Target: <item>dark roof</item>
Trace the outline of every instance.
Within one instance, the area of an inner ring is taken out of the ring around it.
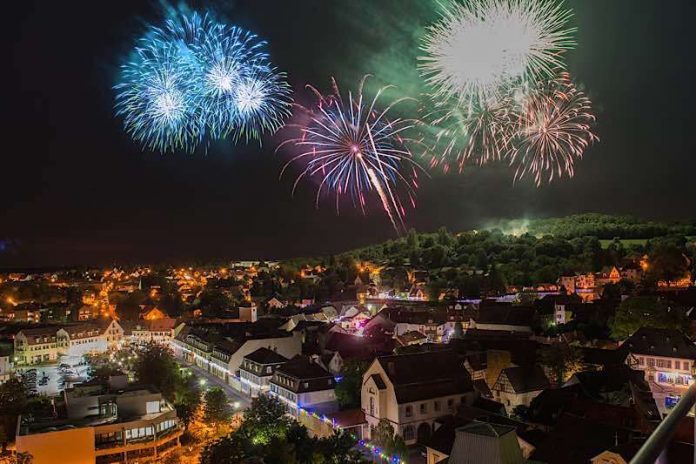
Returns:
[[[517,366],[503,369],[501,372],[500,376],[505,375],[516,393],[523,393],[542,390],[549,388],[550,386],[549,382],[541,366],[537,366],[521,367]]]
[[[285,357],[270,349],[263,347],[243,357],[246,359],[261,365],[284,363],[288,361],[288,358]]]
[[[295,393],[300,393],[333,389],[335,385],[334,377],[320,366],[312,362],[308,358],[301,356],[297,356],[276,369],[271,382]],[[290,380],[290,385],[280,382],[281,377]]]
[[[572,385],[572,386],[555,389],[548,389],[544,390],[532,400],[529,406],[528,414],[529,422],[551,426],[555,424],[572,400],[583,394],[580,385]]]
[[[604,366],[604,367],[622,365],[625,361],[628,353],[625,348],[613,349],[607,349],[580,347],[584,363],[593,365]]]
[[[487,398],[491,398],[492,394],[490,389],[488,385],[484,379],[473,380],[473,385],[475,390],[482,396]]]
[[[479,313],[475,320],[477,324],[495,324],[502,325],[525,326],[531,326],[535,312],[533,308],[522,307],[488,306],[484,306],[479,309]]]
[[[600,399],[607,394],[622,391],[630,394],[629,382],[633,380],[638,381],[644,377],[644,372],[633,370],[628,366],[624,364],[619,366],[609,367],[599,371],[587,371],[579,372],[574,375],[575,380],[581,388],[586,397],[596,399]]]
[[[426,399],[472,392],[473,388],[470,376],[454,351],[434,351],[413,354],[385,356],[376,358],[394,386],[397,402],[401,404]]]
[[[347,428],[354,427],[359,425],[366,424],[365,413],[360,409],[355,409],[351,410],[346,410],[333,413],[327,414],[327,418],[331,419],[336,425],[342,428]]]
[[[497,331],[495,335],[484,333],[490,331],[467,329],[463,339],[450,340],[448,344],[450,348],[463,355],[467,354],[473,351],[485,351],[492,350],[509,352],[511,356],[511,362],[519,366],[536,364],[538,358],[537,351],[539,344],[535,341],[529,339],[529,334],[525,334],[521,336],[516,335],[504,334]]]
[[[386,389],[386,386],[382,378],[379,374],[373,374],[372,376],[371,374],[371,378],[375,383],[377,387],[377,388],[381,390]]]
[[[692,341],[679,330],[667,329],[657,329],[644,327],[640,329],[625,341],[622,347],[626,346],[627,350],[634,354],[649,355],[673,358],[689,359],[696,360],[696,347]]]
[[[507,434],[515,430],[515,427],[496,424],[492,424],[478,421],[475,421],[467,425],[458,428],[457,431],[461,431],[472,434],[497,438]]]
[[[543,462],[549,464],[587,464],[594,457],[617,444],[626,443],[631,434],[624,429],[608,426],[592,421],[565,414],[559,420],[557,426],[551,431],[530,456],[530,460]]]
[[[476,423],[484,423],[495,426],[508,427],[515,430],[519,433],[527,429],[527,425],[504,416],[477,408],[465,406],[460,406],[456,415],[451,415],[445,416],[437,420],[440,425],[436,429],[429,440],[424,444],[428,447],[448,455],[451,453],[455,438],[457,429],[468,424]]]
[[[338,351],[344,360],[350,359],[371,360],[380,355],[384,355],[393,352],[395,342],[393,338],[380,336],[372,337],[361,337],[353,335],[336,332],[330,332],[327,338],[325,349],[331,351]]]

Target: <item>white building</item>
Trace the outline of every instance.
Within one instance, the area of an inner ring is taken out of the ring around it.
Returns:
[[[105,353],[108,349],[107,338],[100,327],[94,324],[86,323],[81,324],[65,326],[59,329],[56,333],[57,340],[60,353],[68,356],[79,357],[86,354],[99,353]]]
[[[491,390],[494,399],[505,406],[507,414],[511,414],[516,407],[521,406],[529,406],[532,400],[544,390],[551,387],[542,367],[536,365],[528,367],[509,367],[502,370]]]
[[[335,379],[331,374],[318,365],[303,357],[299,356],[277,368],[270,382],[270,394],[278,398],[287,405],[290,413],[296,416],[300,415],[303,410],[325,415],[339,410],[335,394]]]
[[[240,367],[240,374],[241,388],[242,392],[252,397],[256,397],[269,391],[270,387],[270,381],[277,369],[288,361],[288,359],[272,350],[265,348],[259,348],[259,349],[245,356]]]
[[[380,357],[374,360],[363,376],[363,384],[361,394],[361,406],[371,430],[377,426],[380,420],[385,419],[391,424],[397,434],[401,435],[406,444],[423,443],[427,441],[432,433],[435,420],[441,416],[454,413],[459,404],[471,404],[476,396],[470,376],[453,351],[437,351],[414,354],[386,356]]]
[[[60,352],[56,326],[50,326],[48,327],[24,329],[19,331],[14,338],[14,361],[17,366],[56,362]]]
[[[678,330],[663,329],[641,328],[623,343],[621,348],[628,352],[627,362],[631,368],[644,371],[646,380],[649,384],[659,410],[663,414],[677,403],[676,402],[686,391],[693,382],[692,372],[696,361],[696,346],[688,337]]]
[[[236,388],[241,389],[240,376],[239,370],[245,356],[261,348],[267,348],[289,359],[301,353],[302,346],[301,337],[285,332],[253,329],[256,324],[245,324],[232,324],[226,328],[220,326],[222,333],[216,330],[203,327],[184,327],[172,341],[170,345],[176,356],[209,372]]]

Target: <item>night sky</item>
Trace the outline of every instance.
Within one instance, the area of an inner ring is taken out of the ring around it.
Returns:
[[[388,219],[375,206],[367,217],[343,207],[339,217],[329,200],[315,210],[312,186],[305,184],[291,199],[292,177],[277,179],[287,153],[274,153],[280,137],[266,137],[261,146],[214,145],[207,155],[145,153],[122,132],[121,121],[113,116],[113,90],[118,68],[146,24],[162,20],[162,4],[143,0],[37,1],[23,0],[4,3],[2,95],[2,167],[0,179],[0,266],[26,266],[252,258],[278,258],[329,253],[396,237]],[[420,231],[432,231],[443,225],[452,231],[463,230],[500,217],[553,216],[584,212],[628,213],[648,218],[694,218],[696,211],[696,127],[694,87],[695,1],[689,0],[576,0],[567,3],[574,9],[579,45],[568,58],[570,70],[597,106],[599,143],[590,148],[576,170],[576,178],[537,189],[527,182],[513,186],[510,171],[499,167],[472,168],[462,176],[433,173],[432,179],[422,179],[417,210],[408,213],[407,224]],[[364,73],[374,74],[378,83],[394,83],[409,93],[420,86],[414,62],[421,30],[437,15],[430,0],[246,0],[191,2],[193,8],[213,7],[219,14],[269,40],[272,61],[287,73],[300,101],[307,97],[302,88],[308,82],[327,90],[330,75],[336,76],[344,88],[351,88]]]

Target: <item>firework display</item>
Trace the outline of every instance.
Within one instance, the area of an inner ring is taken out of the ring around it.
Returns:
[[[565,68],[564,53],[575,45],[572,36],[575,30],[567,26],[572,13],[558,2],[550,0],[463,0],[446,6],[442,19],[428,30],[422,48],[426,54],[421,59],[421,72],[430,88],[430,109],[424,118],[434,135],[430,148],[431,166],[441,166],[447,173],[454,165],[461,171],[470,164],[479,165],[502,160],[515,167],[515,181],[531,175],[537,184],[574,174],[574,162],[581,157],[589,144],[597,138],[590,132],[594,119],[589,99],[575,88]]]
[[[568,73],[561,73],[557,78],[545,84],[540,88],[529,93],[522,105],[519,121],[518,135],[509,157],[511,165],[516,166],[515,180],[520,179],[527,175],[531,175],[538,186],[546,179],[549,182],[566,174],[571,178],[574,173],[574,164],[577,159],[581,159],[585,150],[589,144],[598,138],[591,131],[595,118],[591,112],[591,103],[584,93],[575,87]]]
[[[422,48],[426,54],[420,58],[422,74],[433,88],[435,95],[443,99],[456,99],[458,104],[469,108],[491,104],[512,85],[517,85],[523,81],[551,76],[554,69],[565,67],[560,55],[574,45],[572,37],[574,30],[566,27],[571,13],[552,0],[465,0],[445,8],[442,20],[429,29]]]
[[[258,39],[256,35],[237,27],[218,22],[208,15],[178,13],[161,27],[151,27],[127,63],[123,65],[119,82],[116,86],[116,113],[123,118],[126,131],[147,149],[163,151],[183,150],[193,151],[202,143],[228,137],[234,139],[259,139],[262,133],[274,133],[291,113],[290,88],[283,75],[273,68],[265,51],[266,43]]]
[[[335,195],[337,209],[341,197],[349,197],[364,213],[369,195],[376,195],[394,227],[398,231],[403,230],[405,209],[397,191],[405,191],[410,203],[415,206],[414,195],[417,184],[417,165],[413,159],[404,134],[415,123],[400,118],[390,119],[389,112],[404,99],[389,103],[382,109],[378,109],[378,103],[386,88],[381,88],[371,100],[363,95],[364,78],[356,93],[349,92],[345,100],[334,80],[333,93],[325,96],[312,87],[317,97],[317,104],[311,108],[302,108],[303,121],[293,126],[299,130],[299,136],[286,141],[283,145],[292,144],[300,151],[287,163],[283,171],[296,162],[304,166],[295,181],[294,189],[304,177],[318,178],[318,185],[316,198],[317,206],[323,193]]]

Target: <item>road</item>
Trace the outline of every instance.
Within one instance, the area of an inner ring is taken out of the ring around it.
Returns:
[[[180,365],[190,369],[194,376],[200,380],[204,380],[204,387],[210,388],[212,386],[216,386],[222,388],[229,398],[231,403],[238,403],[239,407],[234,409],[243,410],[249,408],[251,401],[251,399],[242,394],[226,383],[222,380],[212,374],[197,366],[196,365],[187,363],[181,359],[177,359],[177,361]]]

